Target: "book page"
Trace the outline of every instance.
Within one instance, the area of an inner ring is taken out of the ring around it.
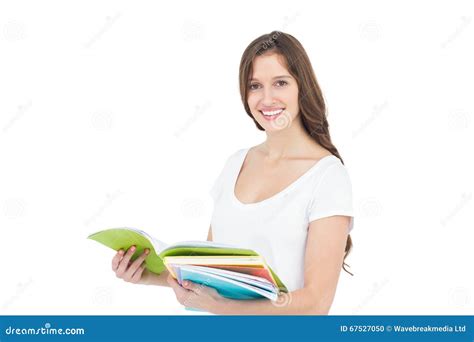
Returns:
[[[169,245],[162,241],[155,238],[144,231],[136,228],[131,227],[127,227],[127,229],[129,229],[138,233],[146,238],[150,241],[154,248],[156,253],[157,254],[161,253],[164,250],[169,247]]]

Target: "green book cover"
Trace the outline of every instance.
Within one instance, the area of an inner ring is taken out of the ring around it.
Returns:
[[[163,260],[167,257],[177,257],[181,256],[186,257],[215,256],[260,256],[255,251],[248,249],[231,246],[209,241],[190,241],[180,242],[172,245],[168,245],[161,241],[154,238],[145,232],[134,228],[123,227],[125,228],[115,228],[103,230],[90,235],[87,237],[117,251],[120,249],[127,250],[135,244],[136,250],[131,259],[132,261],[142,254],[145,249],[149,249],[150,252],[145,261],[146,268],[151,272],[158,274],[167,269]],[[265,263],[275,280],[275,282],[281,292],[288,292],[286,287],[269,266]]]

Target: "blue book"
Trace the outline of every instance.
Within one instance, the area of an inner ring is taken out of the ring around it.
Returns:
[[[266,298],[273,300],[277,300],[278,295],[276,291],[271,291],[255,286],[218,275],[212,272],[208,272],[201,270],[204,268],[197,269],[192,266],[182,265],[173,265],[173,268],[181,285],[184,280],[189,280],[189,281],[216,289],[219,294],[227,298],[239,300]]]

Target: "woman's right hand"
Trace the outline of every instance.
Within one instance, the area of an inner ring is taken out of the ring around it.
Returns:
[[[131,246],[125,253],[121,248],[112,259],[112,269],[115,273],[117,277],[124,280],[124,281],[136,284],[141,283],[143,273],[145,269],[145,265],[142,264],[146,258],[149,253],[149,249],[145,249],[143,253],[135,260],[132,262],[130,261],[136,249],[136,246]]]

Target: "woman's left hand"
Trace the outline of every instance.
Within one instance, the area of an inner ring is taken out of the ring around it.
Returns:
[[[179,303],[186,307],[204,310],[211,313],[216,313],[225,303],[227,299],[219,294],[215,289],[204,285],[195,283],[187,280],[183,281],[182,287],[170,274],[167,279],[168,283],[173,290]]]

